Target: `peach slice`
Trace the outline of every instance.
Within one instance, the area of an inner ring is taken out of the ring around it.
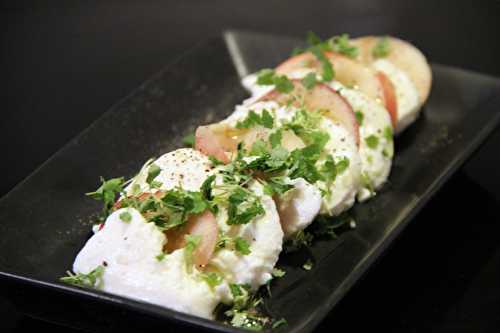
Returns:
[[[333,52],[324,52],[325,56],[329,59],[333,66],[335,73],[335,79],[344,85],[350,87],[355,87],[372,99],[382,101],[389,112],[391,119],[397,114],[397,102],[394,87],[386,77],[382,77],[378,72],[343,55]],[[277,73],[283,75],[289,75],[297,70],[310,69],[314,71],[319,71],[321,67],[320,63],[312,53],[307,52],[290,58],[281,64],[276,69]]]
[[[226,164],[230,162],[230,159],[227,152],[235,151],[237,143],[229,137],[221,133],[217,133],[223,128],[218,128],[222,126],[217,125],[201,126],[198,127],[195,133],[195,149],[208,156],[211,156]]]
[[[309,111],[319,111],[325,116],[341,124],[352,136],[359,147],[359,129],[354,112],[348,102],[338,93],[326,84],[317,84],[312,89],[308,90],[301,84],[299,80],[292,80],[295,89],[289,94],[285,94],[278,91],[274,90],[261,97],[258,101],[268,101],[272,100],[282,104],[290,104],[299,107],[303,106]]]
[[[325,56],[329,59],[333,66],[335,73],[335,79],[344,85],[350,87],[356,87],[365,94],[373,99],[378,99],[383,100],[383,88],[376,76],[375,71],[345,56],[332,52],[324,52]],[[320,72],[321,68],[321,64],[316,57],[310,51],[296,56],[291,57],[276,68],[276,73],[283,75],[289,75],[297,70],[304,69],[309,69]]]
[[[197,267],[204,267],[210,259],[215,249],[218,235],[218,229],[215,217],[211,211],[207,210],[202,213],[190,216],[185,224],[179,227],[173,228],[165,231],[167,242],[164,247],[164,251],[170,253],[185,246],[186,242],[184,236],[189,234],[192,235],[201,236],[201,240],[193,253],[194,262]],[[153,193],[155,194],[146,192],[139,195],[138,200],[143,201],[153,195],[160,200],[166,192],[160,191]],[[118,209],[121,208],[121,200],[114,204],[114,209]],[[98,230],[101,230],[104,225],[102,223]]]
[[[183,248],[186,244],[185,235],[201,236],[201,240],[193,253],[194,264],[198,267],[203,267],[208,263],[214,252],[217,241],[218,233],[218,229],[215,217],[211,211],[207,210],[201,214],[191,215],[185,225],[165,231],[167,242],[164,247],[164,251],[170,253],[177,249]]]
[[[418,90],[422,105],[428,98],[432,82],[432,73],[429,65],[423,53],[410,43],[394,37],[387,37],[390,51],[386,57],[382,58],[387,60],[406,73],[415,85]],[[372,53],[373,49],[380,39],[380,36],[366,36],[351,40],[352,43],[359,48],[359,61],[365,64],[370,64],[376,60]]]

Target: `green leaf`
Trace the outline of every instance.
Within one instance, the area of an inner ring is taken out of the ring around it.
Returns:
[[[151,185],[151,184],[156,177],[161,173],[161,169],[158,165],[154,164],[151,164],[150,168],[149,166],[146,182],[147,183]]]
[[[95,269],[90,272],[86,274],[80,273],[75,274],[68,271],[68,276],[62,277],[61,276],[60,281],[66,283],[71,284],[77,286],[84,287],[99,288],[102,283],[102,278],[104,271],[104,266],[99,265]]]
[[[313,263],[311,259],[307,259],[305,263],[302,266],[303,269],[308,271],[312,269],[313,265]]]
[[[212,176],[207,177],[203,183],[200,189],[201,192],[205,200],[211,200],[213,199],[212,192],[212,187],[216,177],[215,175],[210,175]]]
[[[310,183],[313,184],[319,180],[323,179],[323,177],[318,170],[315,165],[321,151],[318,146],[313,144],[302,149],[297,149],[292,152],[290,156],[290,160],[289,177],[292,179],[299,178],[303,178]]]
[[[250,150],[250,155],[252,156],[256,156],[265,155],[267,152],[267,146],[265,142],[263,140],[259,139],[253,143],[253,144]]]
[[[228,218],[227,223],[228,225],[243,224],[249,223],[251,221],[255,218],[265,213],[264,209],[260,201],[260,199],[246,190],[240,187],[236,187],[235,189],[228,198],[229,205],[228,206]]]
[[[266,110],[265,109],[262,111],[261,120],[261,125],[265,127],[265,128],[272,129],[274,124],[274,119],[272,115]]]
[[[335,74],[332,63],[329,60],[323,53],[323,52],[320,47],[316,46],[315,46],[311,48],[311,53],[316,56],[316,57],[320,62],[322,66],[322,81],[324,82],[328,82],[330,81],[334,78]]]
[[[279,278],[283,277],[286,273],[285,271],[276,267],[272,269],[272,275],[277,278]]]
[[[309,90],[313,88],[317,83],[316,74],[313,72],[309,73],[301,80],[302,85],[307,89]]]
[[[374,58],[381,58],[386,57],[389,55],[390,51],[390,45],[389,38],[386,36],[379,38],[376,44],[372,50],[372,54]]]
[[[294,87],[293,83],[286,76],[282,75],[283,76],[276,76],[274,80],[274,84],[275,84],[277,90],[282,93],[289,93],[293,91]]]
[[[86,193],[86,195],[96,200],[103,201],[104,205],[103,206],[101,220],[105,220],[111,211],[115,201],[116,195],[123,191],[124,182],[124,178],[123,177],[119,178],[114,178],[107,181],[103,178],[101,178],[102,185],[95,191],[93,192]]]
[[[218,274],[214,272],[204,272],[200,274],[201,277],[208,285],[212,289],[221,284],[223,280],[221,276]]]
[[[384,128],[384,130],[383,134],[385,138],[388,142],[391,142],[393,139],[393,131],[391,126],[388,126]]]
[[[189,234],[184,236],[186,243],[184,250],[185,259],[187,271],[190,272],[192,271],[193,259],[193,253],[194,251],[201,241],[201,236],[199,235],[189,235]]]
[[[269,142],[270,142],[272,148],[275,148],[281,145],[282,135],[282,131],[283,130],[279,129],[274,132],[270,134],[269,138]]]
[[[158,261],[161,261],[165,258],[166,254],[162,252],[163,253],[161,253],[155,257]]]
[[[312,46],[317,45],[322,43],[322,41],[320,37],[318,35],[311,31],[308,31],[306,36],[306,40],[308,44]]]
[[[324,177],[327,181],[331,182],[335,181],[337,174],[337,169],[336,164],[331,155],[328,155],[325,162],[323,164],[321,168],[321,171]]]
[[[362,126],[364,117],[364,114],[360,111],[356,111],[355,114],[356,119],[359,126]]]
[[[131,215],[128,211],[126,211],[122,212],[119,216],[120,220],[124,222],[128,223],[132,220],[132,216]]]
[[[153,188],[159,189],[163,184],[163,183],[159,181],[154,180],[150,183],[150,187]]]
[[[375,135],[371,135],[367,137],[366,136],[365,141],[368,147],[372,149],[376,149],[379,143],[379,138]]]
[[[344,156],[343,158],[337,161],[335,166],[336,168],[337,174],[341,174],[342,173],[349,167],[350,163],[349,159],[348,158]]]
[[[211,162],[213,166],[224,165],[224,163],[213,156],[211,156],[209,155],[208,157]]]
[[[272,196],[276,194],[278,195],[282,195],[288,191],[294,188],[294,186],[290,184],[288,184],[284,181],[284,177],[271,177],[271,178],[267,180],[264,186],[264,190],[265,194]]]
[[[274,78],[275,74],[274,70],[270,69],[262,69],[257,75],[257,84],[260,85],[273,85],[274,83]]]
[[[234,239],[235,250],[243,255],[247,255],[251,253],[250,246],[248,242],[244,239],[242,237],[238,237]]]
[[[195,143],[195,135],[196,134],[192,133],[190,134],[189,134],[184,137],[183,136],[182,142],[185,146],[190,147],[194,147]]]
[[[247,117],[243,120],[236,123],[235,127],[239,129],[249,129],[259,125],[270,129],[273,128],[274,123],[274,119],[272,115],[268,111],[264,109],[260,117],[255,111],[251,110],[248,112]]]
[[[359,53],[359,49],[355,46],[351,44],[350,43],[348,34],[343,34],[339,36],[335,36],[331,39],[332,49],[337,52],[345,55],[351,58],[355,58],[357,57]]]

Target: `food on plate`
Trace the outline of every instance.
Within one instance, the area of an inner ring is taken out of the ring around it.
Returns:
[[[432,80],[432,73],[429,65],[425,57],[416,47],[409,43],[398,38],[386,36],[367,36],[353,39],[351,43],[359,49],[359,55],[357,59],[362,63],[366,64],[383,74],[391,81],[395,89],[398,113],[398,122],[396,126],[396,132],[400,132],[413,122],[417,117],[421,107],[425,102],[429,96]]]
[[[124,178],[102,179],[102,185],[88,196],[104,203],[92,236],[77,255],[71,272],[62,281],[80,286],[93,287],[108,292],[167,307],[182,312],[210,319],[220,319],[234,326],[255,330],[286,324],[284,319],[274,320],[262,312],[261,289],[286,273],[276,266],[280,253],[310,245],[315,237],[334,237],[344,225],[352,229],[356,225],[347,212],[357,201],[361,202],[373,197],[388,179],[394,154],[394,132],[400,132],[415,120],[429,93],[431,81],[430,69],[423,55],[410,44],[392,37],[364,37],[350,40],[346,34],[323,41],[313,34],[308,35],[308,48],[299,49],[275,69],[264,69],[243,79],[242,83],[253,95],[238,105],[230,116],[215,123],[199,125],[192,139],[193,148],[181,148],[146,162],[136,175],[126,182]],[[310,271],[314,265],[307,259],[302,268]]]

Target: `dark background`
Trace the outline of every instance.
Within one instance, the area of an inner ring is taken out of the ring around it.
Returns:
[[[324,37],[344,32],[354,35],[390,33],[414,42],[432,61],[500,76],[500,45],[498,41],[500,10],[500,1],[304,1],[123,1],[41,1],[4,3],[0,14],[1,36],[2,99],[0,129],[1,174],[0,195],[5,194],[62,146],[116,102],[187,49],[227,28],[245,29],[286,35],[303,36],[306,30],[314,30]],[[430,332],[499,332],[500,326],[500,215],[498,211],[500,196],[499,155],[500,133],[498,130],[482,149],[452,178],[395,243],[388,253],[340,303],[319,328],[358,330],[366,324],[373,330]],[[31,329],[70,330],[23,316],[0,295],[0,330],[18,332]]]

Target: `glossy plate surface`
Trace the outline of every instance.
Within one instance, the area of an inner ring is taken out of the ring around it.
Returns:
[[[166,324],[231,332],[239,330],[214,322],[193,317],[148,304],[96,291],[80,289],[58,283],[58,279],[71,267],[74,258],[90,235],[90,216],[98,211],[100,205],[82,194],[96,188],[99,177],[132,176],[149,157],[158,156],[181,146],[181,138],[200,124],[221,120],[232,112],[234,106],[248,96],[239,84],[240,76],[264,67],[274,67],[301,41],[281,37],[239,32],[228,32],[223,36],[193,49],[117,104],[80,135],[69,143],[0,201],[0,276],[4,283],[38,287],[60,300],[94,304],[104,303],[131,313],[141,313],[165,320]],[[500,80],[463,70],[433,64],[434,82],[430,98],[420,117],[409,129],[396,139],[396,154],[389,182],[375,198],[363,204],[357,204],[352,211],[358,228],[344,233],[336,240],[315,242],[308,253],[301,252],[282,256],[278,265],[287,271],[287,275],[273,283],[272,298],[268,303],[270,313],[288,320],[287,332],[310,332],[387,247],[436,191],[496,127],[500,119]],[[314,266],[308,273],[300,268],[308,256],[313,258]],[[99,322],[99,315],[88,316]],[[62,315],[69,317],[70,307]]]

